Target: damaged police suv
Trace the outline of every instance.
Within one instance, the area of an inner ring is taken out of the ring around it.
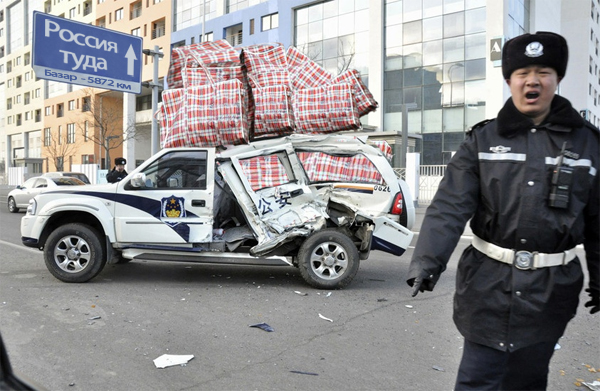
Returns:
[[[164,149],[152,157],[117,184],[78,186],[43,193],[33,198],[21,223],[22,241],[24,245],[42,250],[47,268],[58,279],[65,282],[85,282],[99,274],[107,263],[120,263],[138,260],[246,265],[277,265],[298,267],[304,280],[313,287],[329,289],[346,287],[356,275],[360,261],[368,258],[371,250],[379,250],[399,256],[404,253],[413,238],[414,205],[406,184],[396,176],[384,151],[364,138],[348,135],[294,135],[225,148],[186,148]]]

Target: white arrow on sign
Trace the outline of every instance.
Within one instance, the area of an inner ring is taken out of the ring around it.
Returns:
[[[134,74],[134,63],[137,58],[133,49],[132,45],[131,44],[125,56],[127,59],[127,74],[131,76],[135,75]]]

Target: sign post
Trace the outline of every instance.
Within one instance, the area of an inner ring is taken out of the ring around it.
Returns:
[[[33,14],[33,39],[32,66],[38,78],[137,94],[141,93],[142,63],[142,38],[119,32],[66,19],[37,11]]]

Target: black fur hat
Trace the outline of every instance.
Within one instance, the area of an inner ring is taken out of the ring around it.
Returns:
[[[119,157],[115,159],[115,165],[125,165],[126,163],[126,159],[122,158],[123,157]]]
[[[510,79],[511,74],[517,69],[523,68],[532,65],[542,65],[550,67],[556,70],[559,78],[563,78],[566,72],[568,57],[568,48],[566,40],[560,35],[550,32],[540,31],[534,34],[527,33],[516,37],[507,41],[504,45],[502,51],[502,71],[504,79]]]

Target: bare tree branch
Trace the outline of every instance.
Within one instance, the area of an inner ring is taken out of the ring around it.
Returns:
[[[71,156],[75,154],[78,149],[78,145],[74,143],[66,143],[66,137],[63,137],[56,132],[50,132],[50,145],[44,146],[45,151],[47,156],[51,158],[57,172],[58,171],[64,171],[65,157]]]
[[[83,108],[84,116],[78,115],[75,123],[83,137],[100,146],[106,157],[105,168],[110,168],[111,164],[110,151],[120,147],[127,140],[131,140],[136,138],[136,133],[135,122],[128,124],[124,130],[123,121],[123,103],[122,99],[116,98],[95,93],[93,89],[90,88],[81,90],[81,95],[83,99]]]

